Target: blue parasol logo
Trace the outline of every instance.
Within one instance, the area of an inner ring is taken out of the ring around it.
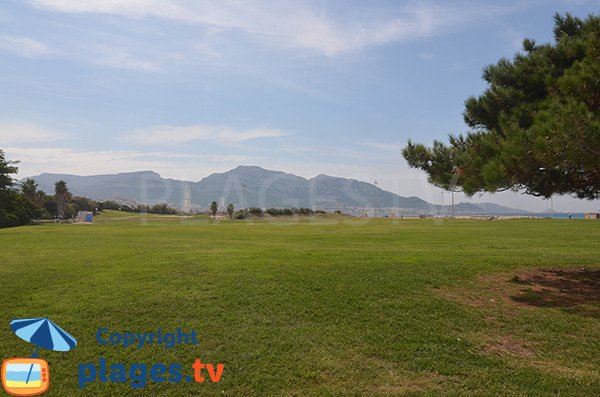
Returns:
[[[2,383],[5,390],[10,394],[20,396],[31,396],[44,393],[49,388],[49,367],[46,361],[37,358],[40,347],[48,350],[61,351],[70,351],[77,345],[76,339],[53,322],[47,318],[31,318],[29,319],[16,319],[10,322],[10,329],[20,338],[34,345],[36,350],[32,349],[32,358],[28,359],[22,358],[16,358],[6,359],[2,364]]]
[[[37,349],[32,353],[33,357],[37,357],[39,347],[49,350],[60,351],[68,351],[74,348],[77,343],[76,339],[47,318],[36,318],[32,319],[18,319],[11,321],[10,326],[12,331],[20,338],[35,345]]]

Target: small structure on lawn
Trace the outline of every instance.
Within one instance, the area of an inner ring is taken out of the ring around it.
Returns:
[[[93,221],[93,212],[91,211],[78,211],[77,218],[77,222],[84,223],[92,223]]]
[[[584,218],[587,219],[600,219],[600,213],[585,213]]]

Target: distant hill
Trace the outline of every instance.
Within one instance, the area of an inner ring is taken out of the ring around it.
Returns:
[[[403,197],[388,191],[383,190],[372,184],[351,179],[328,176],[322,174],[310,179],[278,171],[267,170],[256,166],[240,166],[227,172],[212,174],[197,182],[179,180],[164,178],[152,171],[144,171],[102,175],[85,176],[45,173],[32,177],[38,184],[40,189],[50,193],[54,191],[54,183],[59,180],[65,180],[72,194],[89,197],[98,200],[116,200],[152,204],[165,202],[176,207],[182,207],[188,189],[192,208],[207,208],[214,199],[221,204],[232,203],[238,208],[254,206],[263,208],[272,207],[286,208],[295,207],[307,207],[320,209],[381,208],[394,208],[421,213],[433,213],[440,211],[440,207],[429,203],[417,197]],[[476,204],[460,203],[455,206],[455,213],[492,214],[519,213],[522,211],[487,203]]]
[[[157,203],[164,202],[181,204],[183,197],[184,184],[193,184],[193,182],[180,181],[162,178],[159,174],[151,171],[140,171],[114,174],[83,176],[64,174],[45,173],[30,178],[35,180],[39,188],[48,193],[54,193],[54,183],[59,180],[65,180],[72,194],[88,197],[99,200],[127,200],[146,203]]]
[[[309,179],[278,171],[273,171],[254,166],[240,166],[229,171],[210,175],[197,182],[167,179],[152,171],[144,171],[104,175],[84,176],[46,173],[32,177],[43,191],[52,192],[56,181],[61,179],[66,181],[71,193],[101,200],[126,200],[151,204],[163,202],[179,206],[183,203],[186,184],[190,188],[192,205],[205,208],[214,200],[226,203],[232,203],[238,207],[242,206],[277,207],[309,207],[326,208],[349,207],[393,207],[427,209],[431,206],[425,201],[417,197],[403,197],[383,190],[371,184],[355,180],[322,175]]]

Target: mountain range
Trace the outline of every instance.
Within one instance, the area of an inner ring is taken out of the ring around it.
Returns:
[[[54,192],[54,183],[59,180],[64,180],[72,194],[100,200],[112,200],[124,202],[152,204],[167,203],[178,208],[188,209],[206,209],[214,199],[223,206],[229,203],[234,204],[237,208],[244,207],[280,208],[303,207],[331,210],[345,210],[363,208],[394,208],[400,213],[433,213],[441,211],[441,207],[427,202],[418,197],[404,197],[381,189],[375,185],[357,180],[330,176],[322,174],[310,179],[278,171],[267,170],[256,166],[240,166],[227,172],[212,174],[196,182],[163,178],[155,172],[151,171],[128,172],[124,173],[86,176],[46,173],[31,177],[38,185],[39,189],[49,193]],[[455,206],[455,214],[519,214],[525,211],[504,207],[491,203],[474,204],[470,203],[460,203]]]

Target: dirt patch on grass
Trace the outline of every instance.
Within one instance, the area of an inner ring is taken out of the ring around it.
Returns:
[[[502,309],[498,314],[511,315],[520,307],[549,308],[560,308],[570,313],[582,316],[600,318],[600,270],[580,268],[552,269],[541,268],[517,273],[499,273],[480,276],[476,281],[464,286],[461,290],[443,291],[437,292],[445,298],[469,305],[488,308],[502,305]]]
[[[512,283],[521,286],[517,294],[512,294],[511,299],[518,303],[531,306],[540,307],[574,308],[585,305],[586,309],[579,314],[590,314],[590,305],[600,309],[600,270],[578,269],[538,269],[515,275],[511,278]]]
[[[537,318],[538,313],[544,319],[550,318],[541,311],[556,309],[577,316],[600,319],[600,270],[580,268],[541,268],[519,272],[486,274],[458,285],[451,289],[436,289],[436,293],[446,299],[476,308],[481,311],[485,324],[473,329],[467,336],[477,347],[480,352],[490,356],[497,356],[518,367],[532,367],[544,373],[588,382],[599,379],[596,364],[578,360],[565,360],[563,348],[567,348],[573,358],[581,353],[584,358],[588,355],[585,351],[580,352],[578,346],[566,344],[559,348],[548,342],[555,338],[590,338],[598,334],[593,321],[584,320],[580,322],[583,329],[574,330],[569,336],[565,330],[548,331],[547,338],[540,337],[539,332],[533,332],[524,325],[523,318]]]
[[[482,350],[488,353],[500,355],[508,355],[529,356],[533,355],[532,351],[521,342],[516,340],[510,336],[502,336],[498,338],[487,342],[483,345]]]

